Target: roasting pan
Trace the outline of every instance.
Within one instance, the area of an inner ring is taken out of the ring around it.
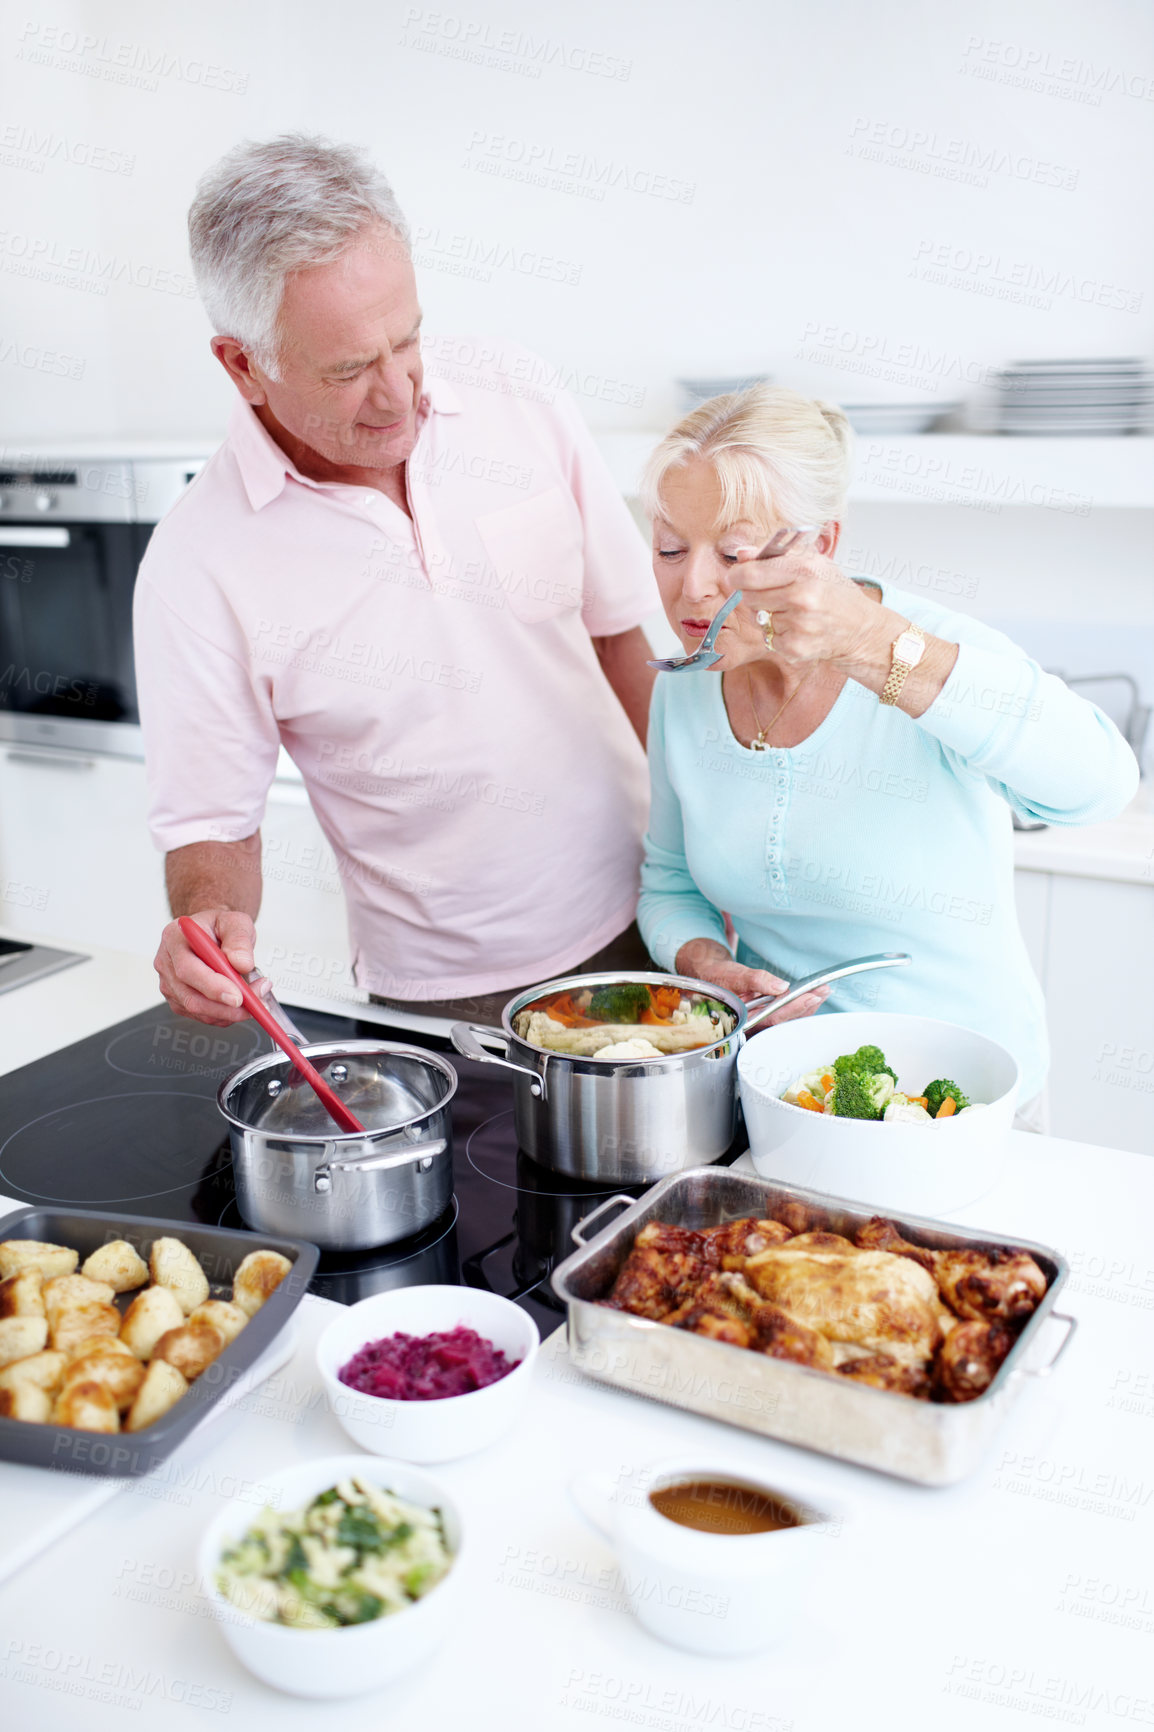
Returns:
[[[953,1485],[973,1471],[1027,1378],[1049,1375],[1072,1338],[1077,1320],[1053,1309],[1068,1274],[1068,1263],[1051,1247],[910,1215],[885,1214],[906,1238],[931,1248],[1028,1250],[1047,1278],[1046,1293],[985,1393],[967,1403],[941,1404],[919,1400],[607,1308],[595,1302],[607,1296],[639,1230],[651,1219],[698,1230],[750,1215],[772,1219],[787,1202],[807,1207],[811,1227],[853,1237],[855,1230],[879,1212],[868,1206],[725,1169],[703,1165],[669,1176],[636,1200],[623,1194],[609,1198],[572,1230],[580,1248],[554,1270],[553,1288],[567,1305],[569,1354],[573,1364],[592,1378],[708,1417],[925,1485]],[[1059,1324],[1065,1331],[1059,1344],[1049,1348],[1045,1338]],[[606,1227],[596,1225],[613,1207],[623,1211]]]

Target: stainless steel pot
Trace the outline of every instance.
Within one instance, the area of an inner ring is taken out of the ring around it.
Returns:
[[[591,1182],[649,1183],[684,1169],[717,1160],[734,1138],[737,1112],[736,1057],[749,1031],[767,1015],[821,984],[852,973],[909,962],[905,953],[885,953],[849,962],[799,981],[779,997],[746,1003],[735,995],[702,980],[655,972],[623,971],[569,976],[520,992],[503,1007],[500,1028],[466,1023],[453,1024],[450,1038],[461,1055],[505,1068],[515,1075],[514,1120],[519,1146],[535,1160],[559,1172]],[[737,1018],[732,1033],[704,1047],[660,1058],[603,1060],[545,1051],[523,1041],[514,1031],[513,1018],[535,1000],[550,994],[625,981],[677,987],[698,992],[725,1004]],[[500,1047],[499,1056],[488,1050],[486,1043]]]
[[[412,1236],[441,1215],[452,1195],[452,1137],[450,1107],[459,1080],[452,1065],[436,1053],[395,1043],[352,1040],[307,1046],[302,1050],[367,1128],[364,1135],[339,1133],[311,1089],[294,1075],[289,1059],[278,1052],[257,1058],[225,1080],[218,1093],[218,1105],[229,1125],[239,1212],[250,1228],[307,1238],[325,1250],[351,1250],[382,1246]]]

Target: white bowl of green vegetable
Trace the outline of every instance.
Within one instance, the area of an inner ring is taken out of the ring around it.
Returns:
[[[258,1512],[251,1502],[233,1501],[218,1514],[203,1537],[199,1558],[202,1587],[228,1644],[242,1663],[259,1679],[290,1694],[319,1698],[347,1697],[378,1689],[426,1662],[460,1615],[462,1527],[456,1503],[436,1480],[409,1464],[358,1454],[310,1461],[266,1479],[274,1503]]]
[[[751,1037],[738,1056],[738,1082],[754,1167],[765,1177],[863,1202],[882,1211],[938,1215],[972,1202],[993,1186],[1001,1167],[1005,1137],[1012,1126],[1019,1084],[1018,1067],[1010,1052],[987,1036],[955,1024],[912,1015],[865,1011],[822,1015],[778,1024]]]

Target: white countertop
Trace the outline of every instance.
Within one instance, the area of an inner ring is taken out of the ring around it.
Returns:
[[[183,1476],[122,1492],[0,1589],[0,1693],[8,1725],[101,1732],[137,1708],[158,1728],[211,1724],[213,1715],[267,1728],[323,1723],[342,1732],[380,1732],[385,1725],[500,1732],[586,1732],[600,1719],[671,1732],[718,1728],[734,1732],[838,1732],[847,1725],[897,1732],[920,1725],[960,1732],[1034,1717],[1106,1731],[1119,1720],[1154,1725],[1149,1656],[1154,1610],[1148,1563],[1154,1532],[1154,1485],[1151,1474],[1154,1164],[1140,1156],[1016,1133],[1008,1139],[1006,1171],[994,1191],[956,1217],[968,1224],[1056,1246],[1073,1269],[1058,1306],[1077,1315],[1081,1327],[1053,1378],[1028,1382],[986,1460],[968,1482],[942,1491],[915,1487],[592,1384],[568,1364],[561,1332],[542,1351],[531,1405],[517,1433],[479,1456],[433,1469],[463,1505],[473,1546],[471,1612],[430,1671],[376,1696],[320,1707],[259,1686],[231,1657],[194,1585],[197,1538],[222,1501],[290,1463],[350,1446],[319,1398],[308,1341],[325,1307],[304,1307],[301,1345],[290,1366],[205,1432]],[[837,1499],[849,1517],[831,1544],[817,1593],[788,1644],[755,1660],[707,1661],[658,1644],[622,1610],[611,1552],[572,1507],[566,1487],[579,1470],[619,1472],[687,1447],[809,1497]],[[39,1034],[41,1053],[155,1001],[146,973],[106,955],[82,967],[0,998],[3,1051],[24,1020],[26,1063],[46,1008],[58,1019]]]
[[[1117,818],[1101,824],[1075,828],[1053,827],[1040,831],[1014,833],[1016,868],[1154,886],[1154,786],[1143,781],[1134,800]]]
[[[11,1725],[103,1732],[139,1706],[157,1729],[206,1723],[191,1713],[236,1715],[234,1723],[272,1728],[316,1723],[345,1732],[380,1732],[384,1725],[504,1732],[585,1732],[600,1719],[680,1732],[704,1727],[838,1732],[847,1725],[896,1732],[924,1724],[950,1732],[1003,1723],[992,1707],[1103,1730],[1120,1720],[1154,1722],[1148,1660],[1154,1605],[1147,1564],[1154,1513],[1148,1438],[1154,1405],[1148,1365],[1154,1265],[1146,1224],[1154,1201],[1154,1165],[1141,1158],[1015,1134],[1005,1183],[968,1214],[977,1222],[1058,1244],[1076,1271],[1058,1303],[1080,1317],[1081,1329],[1053,1379],[1027,1384],[979,1471],[960,1487],[928,1491],[601,1387],[571,1368],[560,1330],[542,1350],[529,1408],[517,1433],[477,1456],[431,1469],[463,1506],[472,1544],[470,1613],[429,1672],[376,1695],[324,1706],[282,1696],[251,1679],[223,1643],[194,1582],[197,1539],[222,1500],[239,1495],[258,1508],[265,1477],[295,1462],[350,1447],[321,1400],[309,1344],[325,1320],[325,1305],[303,1308],[301,1345],[289,1366],[208,1429],[179,1472],[122,1492],[0,1589],[0,1691]],[[751,1660],[706,1660],[666,1647],[644,1634],[623,1608],[611,1551],[574,1509],[567,1488],[579,1471],[619,1474],[684,1449],[846,1511],[811,1601],[788,1645]]]

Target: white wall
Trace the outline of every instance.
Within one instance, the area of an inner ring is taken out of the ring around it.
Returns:
[[[299,127],[365,143],[392,177],[417,232],[429,328],[514,335],[582,376],[582,405],[594,426],[660,426],[676,409],[672,376],[770,370],[778,379],[848,400],[958,395],[993,361],[1026,354],[1140,354],[1150,349],[1150,222],[1154,55],[1148,8],[1131,0],[978,0],[951,8],[904,0],[713,0],[462,1],[458,12],[411,0],[149,3],[138,0],[60,0],[51,8],[10,8],[0,34],[5,87],[0,134],[4,198],[0,235],[0,443],[17,451],[23,437],[215,435],[229,394],[206,349],[207,324],[189,290],[183,219],[198,174],[236,140]],[[519,179],[528,160],[550,164],[544,187]]]

